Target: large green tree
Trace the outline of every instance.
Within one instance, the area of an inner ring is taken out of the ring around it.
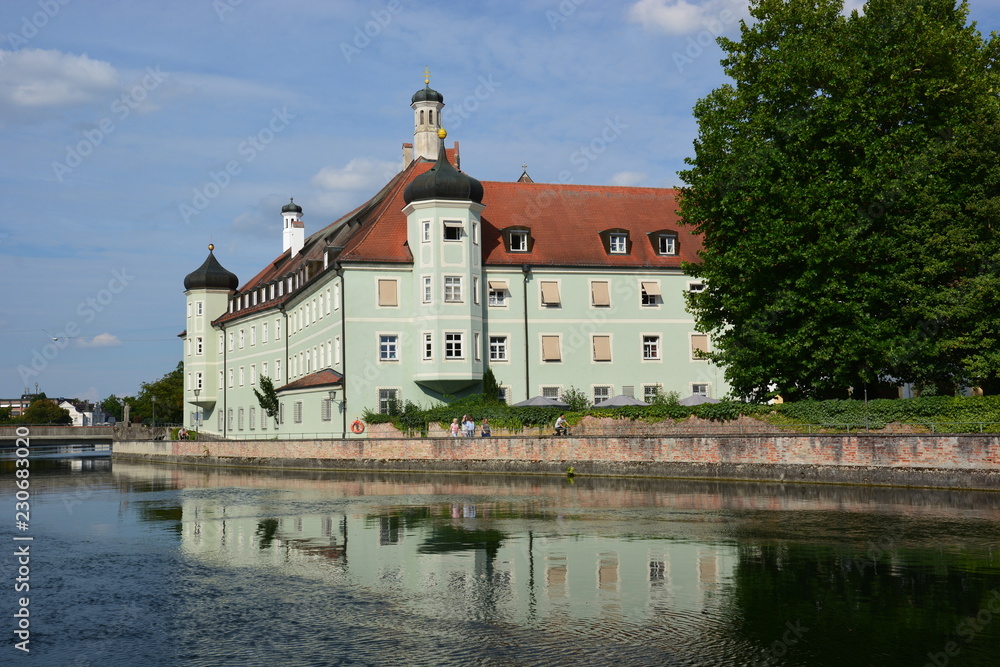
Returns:
[[[713,359],[722,364],[735,393],[760,400],[774,389],[788,396],[818,396],[835,389],[888,380],[952,386],[995,379],[1000,363],[1000,254],[996,228],[1000,221],[1000,78],[997,71],[1000,37],[985,39],[968,19],[968,5],[950,0],[869,0],[862,13],[845,16],[841,0],[752,0],[753,24],[742,23],[740,41],[721,38],[724,71],[733,79],[698,102],[695,112],[700,127],[681,197],[682,218],[701,234],[704,246],[698,263],[688,269],[706,281],[707,289],[688,298],[700,330],[713,333]]]
[[[18,420],[23,424],[58,424],[63,425],[72,424],[72,419],[68,410],[60,407],[56,401],[48,398],[43,392],[35,395]]]
[[[183,362],[179,362],[175,369],[155,381],[147,383],[142,383],[138,395],[133,398],[126,396],[126,401],[131,407],[131,419],[144,422],[153,420],[154,407],[153,405],[155,397],[155,420],[157,424],[179,424],[183,422],[184,411],[183,398],[184,393],[183,376]]]

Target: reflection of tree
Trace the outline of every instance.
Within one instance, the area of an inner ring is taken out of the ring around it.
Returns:
[[[158,521],[167,523],[167,529],[179,536],[182,532],[183,509],[180,505],[170,506],[160,506],[146,501],[137,503],[139,521],[150,522]]]
[[[266,549],[270,547],[277,533],[279,526],[279,521],[275,518],[265,518],[258,522],[258,527],[255,533],[259,538],[259,549]]]
[[[956,640],[962,648],[967,644],[955,633],[965,619],[975,616],[1000,585],[1000,574],[968,572],[944,554],[934,553],[915,564],[900,565],[884,553],[874,559],[861,548],[768,543],[741,545],[733,577],[734,632],[760,650],[758,657],[784,655],[789,664],[832,665],[925,664],[929,653],[941,652],[948,641]],[[1000,622],[977,638],[974,652],[992,651],[990,664],[1000,664]],[[790,627],[806,629],[798,642]]]
[[[506,535],[497,530],[487,529],[466,529],[461,527],[449,525],[432,526],[429,534],[418,549],[419,553],[428,554],[481,549],[486,552],[489,562],[493,561]]]

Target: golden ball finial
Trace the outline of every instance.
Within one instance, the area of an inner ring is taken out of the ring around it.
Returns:
[[[447,131],[443,128],[439,128],[437,132],[439,138],[444,139],[447,137]]]
[[[214,244],[209,243],[208,248],[211,251],[209,252],[214,251]]]

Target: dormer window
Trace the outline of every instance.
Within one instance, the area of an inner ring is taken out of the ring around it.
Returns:
[[[599,233],[606,253],[611,254],[617,254],[626,255],[631,253],[631,243],[628,230],[622,228],[603,230]]]
[[[677,232],[664,229],[651,232],[648,235],[653,250],[657,255],[664,256],[677,256],[679,253],[679,244]]]
[[[444,223],[444,241],[461,241],[464,224],[460,221],[452,221],[446,220]]]
[[[533,245],[533,241],[530,228],[522,226],[511,227],[501,230],[502,236],[506,251],[512,253],[528,253],[532,251]]]

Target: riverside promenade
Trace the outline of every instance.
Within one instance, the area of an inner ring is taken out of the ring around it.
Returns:
[[[370,437],[356,438],[251,439],[182,441],[121,439],[113,444],[113,459],[216,466],[285,469],[565,475],[571,467],[575,475],[586,475],[874,485],[962,489],[1000,490],[1000,434],[938,434],[862,433],[840,434],[762,433],[619,435],[521,436],[506,435],[486,438],[410,437],[383,431]]]

